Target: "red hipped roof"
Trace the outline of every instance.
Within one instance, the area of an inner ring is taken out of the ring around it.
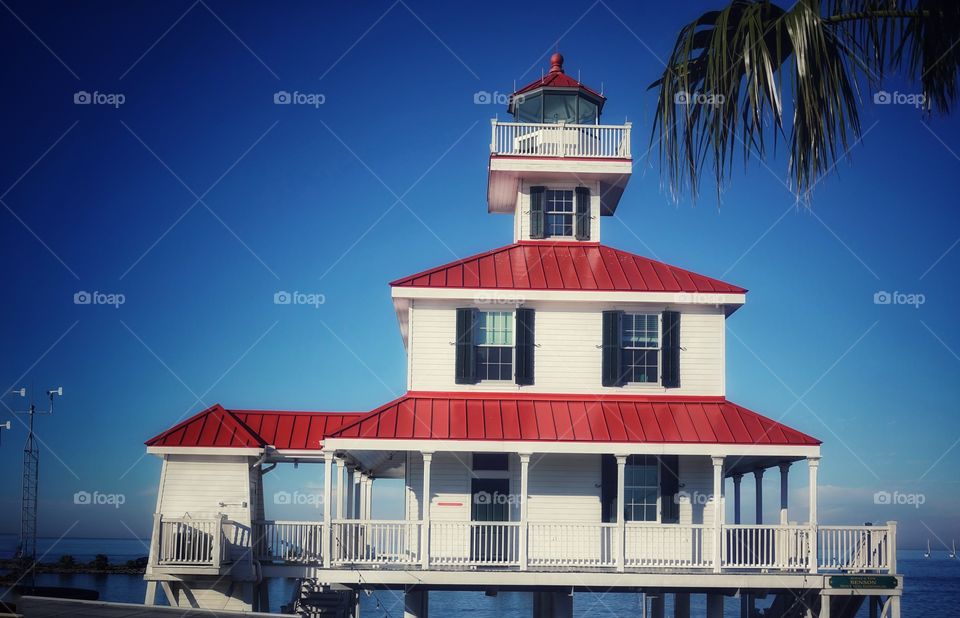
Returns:
[[[563,69],[563,56],[556,52],[551,58],[551,69],[547,74],[514,92],[514,96],[522,94],[542,87],[565,88],[580,88],[604,102],[606,97],[566,74]]]
[[[488,393],[420,393],[412,392],[341,428],[329,437],[336,438],[478,440],[730,444],[819,445],[820,441],[720,397],[676,397],[547,395]]]
[[[644,257],[595,243],[524,241],[465,258],[393,281],[390,285],[396,287],[461,288],[529,290],[580,290],[603,291],[715,293],[741,294],[747,292],[744,288]]]
[[[355,412],[307,412],[240,410],[228,410],[216,404],[147,441],[146,446],[165,447],[214,447],[259,448],[270,445],[278,449],[319,449],[321,440],[343,426],[366,414]]]
[[[218,404],[194,416],[146,442],[151,447],[216,447],[261,448],[270,445],[281,450],[319,450],[324,438],[476,440],[729,444],[816,445],[821,441],[719,397],[677,397],[540,395],[511,393],[439,393],[411,392],[368,413],[295,412],[227,410]]]

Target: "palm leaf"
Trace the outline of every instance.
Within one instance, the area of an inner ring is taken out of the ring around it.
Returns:
[[[696,200],[699,192],[699,180],[706,165],[711,165],[718,192],[730,173],[738,150],[746,163],[753,157],[766,158],[769,142],[775,147],[782,136],[789,145],[788,181],[796,192],[807,194],[861,136],[859,83],[878,88],[887,73],[903,71],[920,82],[928,106],[946,114],[957,97],[957,72],[960,67],[960,2],[953,0],[831,0],[826,7],[818,0],[800,0],[788,10],[766,0],[734,0],[723,9],[707,12],[680,30],[663,75],[650,86],[659,90],[651,142],[658,141],[662,174],[675,200],[687,188]]]

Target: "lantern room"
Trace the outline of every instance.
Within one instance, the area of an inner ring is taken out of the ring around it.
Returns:
[[[563,67],[564,57],[559,53],[554,53],[550,60],[551,66],[550,70],[545,76],[514,93],[509,102],[508,111],[518,123],[561,123],[585,125],[599,125],[599,119],[605,99],[603,95],[587,87],[565,74]]]

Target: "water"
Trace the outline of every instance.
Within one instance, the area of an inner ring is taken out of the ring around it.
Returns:
[[[902,550],[898,553],[899,569],[907,579],[903,599],[903,617],[934,616],[960,616],[960,560],[949,560],[945,552],[936,553],[931,559],[923,559],[922,551]],[[438,591],[430,594],[430,610],[433,615],[441,616],[470,614],[471,618],[526,618],[532,614],[531,594],[519,592],[502,592],[495,597],[487,597],[481,592],[456,592]],[[146,541],[134,539],[65,539],[57,543],[55,539],[38,539],[38,554],[43,554],[55,545],[56,549],[49,552],[43,561],[52,562],[66,554],[73,555],[79,562],[92,560],[97,553],[106,554],[114,565],[147,555]],[[143,604],[146,586],[141,576],[118,574],[101,575],[85,574],[40,574],[37,578],[37,585],[75,587],[97,590],[102,600]],[[640,594],[624,593],[590,594],[577,592],[574,599],[574,615],[596,617],[640,616]],[[361,616],[402,616],[402,593],[386,590],[361,595]],[[294,590],[294,581],[273,580],[270,585],[271,610],[278,611],[281,604],[289,602]],[[16,547],[15,535],[0,535],[0,557],[11,557]],[[692,595],[693,615],[705,615],[705,598],[701,595]],[[726,602],[726,617],[735,618],[739,616],[739,600],[728,598]],[[672,615],[669,594],[666,615]],[[864,607],[857,618],[866,618],[867,612]],[[158,602],[162,603],[162,594],[158,594]]]

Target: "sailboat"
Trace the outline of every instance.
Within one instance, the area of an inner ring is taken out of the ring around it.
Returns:
[[[955,540],[952,540],[952,545],[951,550],[949,556],[950,559],[956,559],[957,555],[956,551],[956,547]]]
[[[930,558],[931,554],[930,540],[928,538],[927,542],[927,546],[926,550],[924,554],[924,558],[926,559]]]

